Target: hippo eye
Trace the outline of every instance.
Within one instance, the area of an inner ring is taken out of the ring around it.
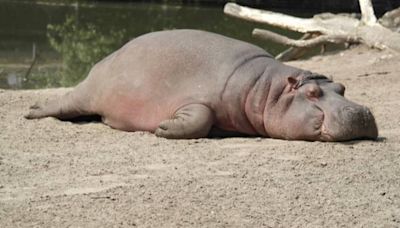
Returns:
[[[341,95],[344,96],[345,90],[345,86],[343,84],[339,83],[335,83],[335,89],[334,87],[335,92],[336,92]]]

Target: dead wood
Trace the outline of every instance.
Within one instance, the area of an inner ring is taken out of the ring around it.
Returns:
[[[327,43],[363,43],[373,48],[384,49],[389,49],[400,53],[400,35],[381,25],[377,20],[370,0],[359,0],[362,14],[361,20],[348,15],[327,13],[315,15],[313,18],[300,18],[280,13],[275,12],[244,7],[234,3],[227,3],[223,11],[228,15],[246,20],[267,24],[285,29],[303,33],[319,34],[321,36],[307,40],[294,40],[284,36],[269,31],[258,29],[254,29],[253,36],[269,40],[292,47],[308,48]]]
[[[298,59],[300,58],[307,53],[308,49],[309,48],[290,47],[289,48],[279,54],[275,57],[276,59],[282,61],[286,61]],[[314,35],[310,33],[306,33],[299,39],[302,40],[306,40],[312,38]]]
[[[335,35],[321,35],[314,38],[309,39],[305,40],[297,40],[291,39],[287,37],[267,30],[259,29],[255,28],[251,34],[255,37],[263,38],[264,39],[274,41],[274,42],[289,46],[303,48],[311,48],[320,45],[328,43],[335,43],[356,42],[360,42],[355,38],[357,37],[352,37],[344,35],[339,34]]]
[[[396,32],[400,32],[400,7],[398,8],[387,12],[379,19],[379,23],[385,27],[386,27]]]

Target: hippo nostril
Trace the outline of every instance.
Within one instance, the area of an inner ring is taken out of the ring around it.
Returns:
[[[374,117],[368,108],[361,106],[344,106],[340,112],[342,127],[347,134],[357,138],[361,138],[365,137],[370,138],[377,138],[377,129]]]
[[[345,106],[342,111],[345,117],[345,120],[350,121],[357,124],[357,125],[366,126],[371,120],[372,115],[370,111],[366,108],[361,106],[362,107],[357,107]]]
[[[357,108],[350,106],[345,106],[342,108],[342,112],[344,113],[348,113],[346,114],[350,115],[354,113],[358,111],[356,110],[360,109],[357,107]]]
[[[356,108],[349,106],[345,106],[340,110],[339,115],[341,116],[340,121],[343,125],[347,125],[349,127],[353,128],[355,127],[351,125],[357,124],[357,125],[362,123],[360,122],[364,122],[363,118],[363,112],[360,108]]]

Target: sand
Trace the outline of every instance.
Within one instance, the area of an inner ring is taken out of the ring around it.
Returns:
[[[37,120],[27,120],[23,118],[29,106],[37,101],[64,94],[69,88],[20,91],[0,90],[0,227],[335,227],[400,227],[400,56],[387,52],[358,47],[346,51],[314,57],[308,60],[292,62],[288,64],[332,76],[335,80],[345,84],[348,98],[371,108],[379,125],[380,135],[378,141],[354,141],[343,143],[331,143],[277,140],[264,138],[240,138],[181,140],[168,140],[143,132],[129,133],[115,130],[96,122],[81,124],[62,121],[52,118]]]

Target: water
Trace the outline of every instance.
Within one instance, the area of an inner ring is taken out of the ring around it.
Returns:
[[[262,47],[272,54],[276,54],[286,49],[276,44],[258,40],[251,37],[251,30],[256,27],[269,29],[293,37],[298,37],[298,34],[236,19],[224,15],[222,7],[206,7],[149,3],[96,3],[64,4],[60,1],[40,3],[17,1],[0,1],[0,88],[15,89],[30,89],[74,86],[83,79],[94,64],[133,38],[145,33],[161,30],[185,28],[198,29],[219,33],[256,44]]]

